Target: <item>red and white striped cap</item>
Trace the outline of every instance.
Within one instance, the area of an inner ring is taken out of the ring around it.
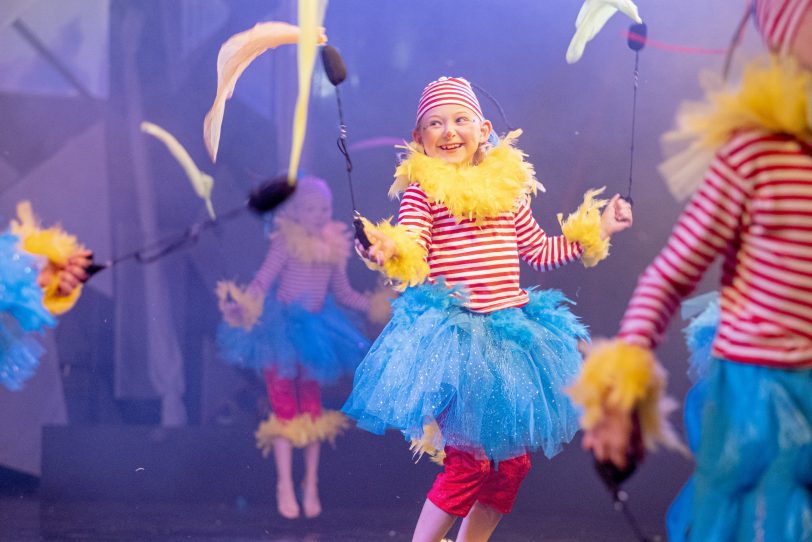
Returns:
[[[770,49],[781,54],[787,54],[792,45],[798,26],[807,10],[812,6],[812,0],[755,0],[754,7],[756,24],[765,42]]]
[[[418,106],[416,118],[417,124],[425,112],[434,107],[452,104],[464,106],[477,114],[480,119],[484,119],[479,102],[469,82],[465,78],[449,77],[442,77],[430,83],[423,89]]]

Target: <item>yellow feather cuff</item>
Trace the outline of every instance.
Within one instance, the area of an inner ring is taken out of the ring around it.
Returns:
[[[322,410],[322,414],[314,419],[310,414],[301,414],[290,420],[281,420],[272,413],[266,421],[261,422],[255,434],[257,448],[261,449],[263,457],[267,457],[272,451],[274,438],[279,437],[287,439],[297,448],[302,448],[312,443],[326,441],[334,444],[337,437],[343,433],[349,426],[349,421],[341,412],[332,410]]]
[[[665,395],[666,374],[650,350],[616,339],[595,343],[591,348],[577,380],[567,391],[572,400],[583,408],[581,424],[584,429],[590,429],[598,423],[606,411],[612,410],[626,414],[636,411],[639,417],[645,445],[653,449],[657,443],[688,453],[667,418],[668,414],[675,409],[676,403]]]
[[[371,269],[381,271],[388,277],[396,282],[396,289],[403,290],[408,286],[412,286],[422,283],[429,274],[429,268],[426,259],[426,252],[404,225],[391,224],[390,219],[384,220],[373,226],[368,220],[362,219],[364,223],[365,232],[376,234],[391,240],[395,247],[395,255],[384,263],[382,267],[373,262],[365,260],[366,265]]]
[[[263,311],[263,297],[248,289],[244,289],[239,287],[231,281],[218,281],[216,289],[216,293],[218,297],[218,306],[222,313],[225,321],[232,327],[241,327],[248,331],[253,328]],[[229,312],[228,307],[230,303],[234,303],[241,307],[242,310],[239,318]]]
[[[11,232],[20,238],[20,248],[28,253],[45,257],[55,268],[55,272],[51,274],[51,279],[43,289],[44,293],[43,304],[53,315],[60,315],[71,309],[79,299],[82,290],[81,285],[77,287],[67,296],[58,294],[59,278],[63,268],[74,254],[84,248],[78,242],[75,236],[69,234],[57,226],[46,229],[42,229],[34,215],[30,202],[24,201],[17,205],[17,220],[11,220]]]
[[[43,304],[47,310],[56,316],[63,314],[70,310],[76,303],[81,295],[82,285],[79,285],[67,296],[57,294],[58,284],[58,280],[53,280],[44,288],[43,295]]]
[[[583,202],[576,211],[568,216],[566,221],[562,221],[562,213],[557,216],[565,238],[571,243],[578,242],[584,250],[581,259],[584,267],[592,267],[609,255],[610,239],[601,239],[601,209],[609,200],[594,198],[604,192],[605,188],[589,190],[585,193]]]
[[[445,457],[444,446],[444,439],[440,428],[436,421],[423,425],[423,435],[419,438],[411,438],[409,451],[411,451],[416,462],[420,460],[424,454],[428,455],[431,461],[439,465],[443,465]]]

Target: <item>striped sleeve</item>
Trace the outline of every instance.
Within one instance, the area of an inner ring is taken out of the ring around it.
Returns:
[[[549,237],[538,224],[532,215],[528,200],[525,200],[514,215],[514,221],[516,230],[519,253],[522,259],[537,271],[546,271],[557,268],[579,259],[583,251],[579,243],[571,243],[565,239],[563,235]]]
[[[255,275],[250,285],[250,289],[266,294],[271,285],[278,277],[284,267],[288,257],[288,251],[283,238],[279,235],[272,238],[270,247],[262,265]]]
[[[714,159],[701,184],[677,222],[665,247],[641,276],[621,323],[620,336],[628,342],[651,348],[656,347],[681,299],[691,293],[706,270],[717,256],[735,243],[748,196],[743,179],[730,165],[721,152]]]
[[[370,305],[370,300],[368,297],[354,289],[350,284],[346,269],[346,265],[344,263],[333,266],[330,285],[332,291],[335,295],[338,302],[350,308],[360,312],[368,312]]]
[[[412,184],[405,190],[400,203],[398,219],[398,224],[405,227],[414,237],[423,249],[428,253],[431,247],[432,239],[431,231],[433,219],[428,199],[424,191],[417,184]]]

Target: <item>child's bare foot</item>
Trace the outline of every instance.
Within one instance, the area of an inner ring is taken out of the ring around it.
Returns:
[[[303,494],[303,505],[305,518],[313,518],[317,517],[321,514],[322,510],[318,492],[318,486],[317,482],[309,482],[305,481],[302,486]]]
[[[295,519],[299,517],[300,513],[300,509],[293,488],[293,484],[277,484],[277,490],[276,494],[277,500],[277,508],[280,515],[287,519]]]

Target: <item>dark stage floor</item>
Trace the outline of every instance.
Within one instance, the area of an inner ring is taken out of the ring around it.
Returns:
[[[315,520],[283,520],[276,515],[270,504],[264,503],[255,506],[243,501],[228,505],[180,503],[119,504],[115,503],[42,503],[35,496],[0,498],[0,541],[62,540],[123,541],[260,541],[293,542],[408,541],[419,510],[419,503],[406,505],[401,509],[331,509]],[[541,541],[559,542],[584,541],[618,542],[635,540],[619,516],[611,514],[585,517],[574,514],[550,516],[518,513],[505,518],[492,540],[518,542]],[[649,533],[655,533],[660,525],[645,525]]]

